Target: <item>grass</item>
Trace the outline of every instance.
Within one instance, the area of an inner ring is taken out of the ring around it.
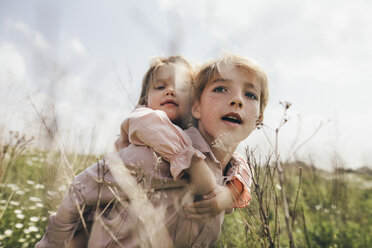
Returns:
[[[275,157],[275,152],[264,161],[256,161],[251,151],[247,150],[248,161],[254,175],[254,180],[251,190],[252,199],[250,207],[235,210],[234,214],[226,215],[220,238],[212,247],[372,247],[372,174],[372,170],[366,167],[356,170],[344,169],[340,159],[334,159],[334,170],[329,172],[318,169],[312,165],[305,164],[299,161],[280,163],[280,168]],[[65,154],[60,151],[48,151],[36,149],[30,145],[33,139],[10,132],[7,139],[1,139],[0,146],[0,247],[33,247],[44,234],[48,216],[56,209],[73,177],[88,166],[96,162],[96,155]],[[284,200],[288,206],[284,209]]]

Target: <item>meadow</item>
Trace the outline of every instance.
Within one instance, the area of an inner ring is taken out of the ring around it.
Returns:
[[[252,200],[249,207],[235,210],[233,214],[226,216],[220,238],[212,247],[372,247],[372,170],[366,167],[355,170],[345,169],[341,160],[335,157],[333,171],[325,171],[299,161],[295,162],[282,162],[278,160],[275,150],[264,159],[256,159],[252,151],[247,148],[247,159],[254,178],[251,190]],[[41,150],[32,145],[34,139],[15,132],[8,132],[0,144],[0,183],[0,247],[33,247],[44,234],[48,216],[56,209],[73,177],[88,166],[96,162],[103,155],[90,155],[68,154],[58,150]]]

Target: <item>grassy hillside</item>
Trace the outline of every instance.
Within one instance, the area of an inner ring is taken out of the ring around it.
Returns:
[[[246,208],[236,210],[233,214],[226,216],[221,237],[214,247],[290,247],[290,235],[293,241],[292,245],[298,247],[372,247],[372,171],[367,167],[356,170],[345,170],[336,164],[332,172],[324,171],[300,162],[281,164],[283,179],[280,183],[278,167],[275,162],[258,163],[250,154],[249,163],[255,175],[251,190],[252,198],[251,205]],[[1,145],[0,169],[0,247],[32,247],[43,235],[47,221],[47,217],[57,206],[67,188],[68,184],[75,174],[96,161],[96,156],[81,155],[71,154],[67,155],[60,152],[48,152],[30,148],[26,149],[30,139],[12,134],[14,139],[10,142]],[[283,201],[283,189],[288,208],[288,215],[286,219]]]

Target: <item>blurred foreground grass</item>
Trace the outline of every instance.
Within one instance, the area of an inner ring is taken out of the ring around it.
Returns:
[[[283,164],[287,196],[292,222],[294,242],[296,247],[372,247],[372,171],[366,167],[358,170],[346,170],[336,165],[333,172],[327,172],[299,162]],[[1,164],[0,207],[0,247],[33,247],[44,233],[49,214],[56,209],[66,190],[68,184],[75,174],[96,161],[96,156],[88,155],[66,155],[59,152],[47,152],[32,148],[26,149],[26,138],[17,145],[17,138],[7,146],[2,144]],[[257,196],[262,195],[264,191],[260,193],[258,187],[265,189],[265,184],[270,184],[270,180],[261,180],[256,185],[252,185],[252,202],[248,208],[237,210],[231,215],[227,215],[223,226],[222,235],[213,247],[288,247],[289,243],[283,212],[280,208],[280,197],[274,198],[269,195],[264,203],[260,205]],[[279,194],[281,187],[273,175],[272,186],[267,189]],[[255,178],[265,176],[265,166],[260,166],[261,170],[255,171]],[[270,234],[277,241],[269,243],[267,229],[276,231]],[[302,177],[299,181],[299,168],[302,168]],[[267,217],[267,223],[263,224],[260,220]],[[298,192],[297,203],[294,203]],[[23,141],[25,146],[21,150]],[[260,211],[264,207],[267,211]]]

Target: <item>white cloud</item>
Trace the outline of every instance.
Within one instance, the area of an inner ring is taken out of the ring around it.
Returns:
[[[5,26],[11,30],[15,30],[26,37],[27,39],[31,41],[33,45],[40,49],[48,49],[50,46],[44,37],[41,33],[31,28],[25,23],[21,21],[19,21],[13,20],[9,18],[5,20]]]
[[[79,55],[83,57],[86,56],[86,49],[78,38],[73,38],[71,41],[71,46],[74,51]]]
[[[25,75],[25,63],[24,59],[21,54],[17,51],[16,47],[11,43],[3,42],[5,43],[0,43],[0,83],[3,84],[16,83],[24,79]]]

